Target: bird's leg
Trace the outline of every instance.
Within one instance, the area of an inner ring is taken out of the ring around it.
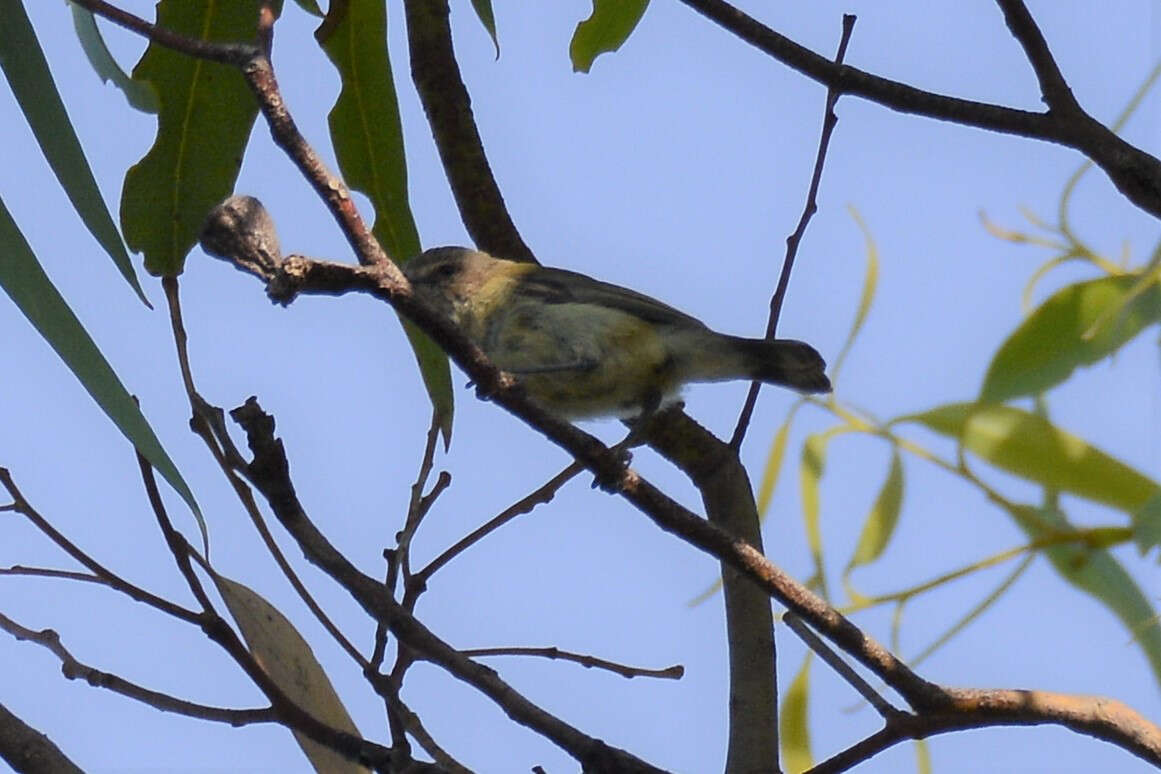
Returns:
[[[610,452],[618,458],[618,476],[632,461],[632,447],[643,444],[643,430],[657,413],[660,407],[662,396],[660,392],[655,390],[647,393],[643,402],[641,412],[634,418],[626,421],[630,429],[625,438],[610,448]],[[599,474],[594,477],[592,488],[600,488],[611,493],[615,490],[615,479]]]

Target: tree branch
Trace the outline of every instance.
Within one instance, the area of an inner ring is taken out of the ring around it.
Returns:
[[[47,736],[28,725],[0,703],[0,758],[9,764],[14,770],[23,774],[83,774],[83,770],[74,764]]]
[[[289,464],[281,441],[274,436],[274,420],[262,410],[252,397],[245,405],[232,411],[231,415],[245,430],[254,459],[249,467],[249,479],[266,499],[278,519],[299,544],[307,558],[336,581],[377,621],[383,621],[397,638],[420,657],[437,665],[492,699],[515,721],[532,729],[554,742],[589,769],[596,771],[657,772],[661,770],[587,735],[535,705],[502,680],[494,671],[471,660],[436,636],[389,595],[381,582],[360,572],[322,534],[309,519],[299,501],[289,474]]]
[[[848,65],[838,65],[769,28],[723,0],[679,0],[699,13],[775,59],[840,93],[859,96],[899,112],[924,116],[978,128],[1052,142],[1078,150],[1103,169],[1120,192],[1146,212],[1161,217],[1161,161],[1124,141],[1079,108],[1074,111],[1038,113],[941,95],[868,73]],[[1048,94],[1056,99],[1061,96],[1043,59],[1033,62],[1038,76],[1046,78],[1049,85]],[[1025,30],[1018,25],[1015,31],[1028,52],[1031,38],[1022,37]]]
[[[776,288],[770,300],[770,310],[765,335],[767,339],[775,338],[778,323],[798,249],[808,224],[818,208],[817,197],[830,140],[838,120],[834,110],[840,94],[831,87],[826,96],[823,123],[814,167],[803,211],[796,227],[786,241],[787,246],[782,268]],[[740,449],[751,418],[762,383],[754,380],[751,384],[729,444],[736,452]],[[839,46],[834,60],[836,64],[842,64],[856,19],[855,15],[847,14],[843,16],[843,23]]]
[[[463,222],[476,245],[483,251],[513,260],[536,262],[532,252],[524,242],[510,216],[487,159],[472,112],[469,95],[463,83],[453,49],[447,0],[404,0],[412,77],[420,98]]]

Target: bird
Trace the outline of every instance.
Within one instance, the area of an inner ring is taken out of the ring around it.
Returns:
[[[824,360],[813,347],[799,340],[745,338],[716,332],[697,319],[647,295],[568,270],[503,259],[467,247],[447,246],[430,249],[404,263],[403,271],[414,293],[456,324],[497,367],[518,377],[530,398],[546,410],[568,420],[604,417],[641,418],[676,401],[684,384],[747,379],[786,387],[806,394],[831,391]]]

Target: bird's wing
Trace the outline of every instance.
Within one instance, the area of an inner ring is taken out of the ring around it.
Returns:
[[[626,288],[596,280],[580,273],[554,268],[541,268],[522,277],[515,295],[535,298],[549,304],[587,304],[619,310],[650,323],[675,327],[705,329],[705,325],[697,319],[653,298]]]

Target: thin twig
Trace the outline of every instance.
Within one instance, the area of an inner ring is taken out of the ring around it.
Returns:
[[[148,500],[180,572],[204,611],[199,618],[202,630],[234,660],[270,701],[279,720],[321,744],[357,762],[372,763],[377,769],[386,770],[392,759],[392,750],[321,722],[291,699],[256,660],[234,630],[216,611],[193,567],[190,557],[195,553],[181,534],[174,528],[160,495],[151,465],[145,457],[138,452],[137,457]]]
[[[366,668],[367,662],[361,653],[330,618],[310,593],[277,544],[248,488],[235,472],[245,466],[245,462],[230,438],[223,417],[223,411],[207,402],[197,390],[194,382],[188,349],[188,336],[185,329],[180,300],[180,288],[176,277],[164,277],[163,283],[171,324],[171,328],[183,381],[192,412],[191,428],[203,441],[235,492],[267,549],[284,576],[315,617],[330,635],[360,667]]]
[[[82,679],[92,686],[109,690],[160,710],[237,726],[258,723],[276,722],[278,719],[272,708],[256,709],[230,709],[199,704],[145,688],[117,675],[99,670],[80,662],[65,647],[56,631],[49,629],[37,631],[25,627],[0,612],[0,627],[19,640],[32,642],[50,651],[61,661],[63,675],[70,680]]]
[[[25,498],[16,485],[8,469],[0,467],[0,481],[13,499],[11,506],[4,508],[22,515],[66,553],[113,588],[135,600],[181,620],[196,624],[201,621],[198,613],[154,594],[125,580],[80,549],[52,526]]]
[[[662,669],[652,669],[629,666],[587,655],[565,651],[555,647],[518,647],[503,647],[468,649],[460,650],[463,655],[471,657],[504,656],[531,656],[570,661],[588,668],[597,668],[612,672],[626,678],[641,677],[648,677],[668,679],[681,679],[684,674],[684,666],[676,665]]]
[[[515,721],[533,729],[558,745],[589,769],[595,771],[614,770],[648,772],[662,771],[624,751],[613,748],[568,724],[531,702],[491,670],[464,656],[429,630],[407,610],[386,593],[381,581],[362,573],[334,547],[308,518],[294,491],[282,442],[274,436],[274,422],[252,398],[246,405],[232,411],[231,415],[245,429],[254,459],[249,468],[250,479],[264,496],[279,520],[298,542],[309,560],[333,578],[376,620],[386,620],[396,638],[425,660],[437,665],[492,699]]]
[[[778,282],[770,301],[770,310],[765,335],[767,339],[775,338],[778,323],[798,249],[809,222],[818,209],[817,198],[829,143],[838,119],[834,109],[841,94],[833,87],[828,89],[824,110],[824,118],[814,167],[804,207],[796,228],[786,240],[786,251]],[[730,447],[736,451],[740,448],[753,413],[762,382],[754,381],[749,389],[730,441]],[[844,14],[840,42],[834,59],[835,65],[842,65],[856,19],[854,15]]]
[[[804,643],[845,680],[869,703],[885,718],[893,717],[899,711],[877,692],[856,672],[830,648],[795,614],[788,612],[782,615],[782,619],[789,627]]]
[[[847,94],[859,96],[895,111],[928,117],[977,128],[1052,142],[1076,149],[1102,168],[1121,193],[1138,207],[1156,216],[1161,216],[1161,161],[1120,138],[1082,110],[1035,112],[957,98],[926,91],[845,65],[838,65],[769,28],[723,0],[679,0],[686,5],[763,52],[814,80]],[[1044,65],[1033,62],[1040,76]]]
[[[509,507],[444,551],[413,576],[415,583],[425,586],[434,573],[464,551],[517,516],[531,512],[537,505],[550,502],[561,487],[585,468],[579,462],[573,462],[543,485]]]
[[[9,576],[42,577],[63,579],[90,583],[109,587],[113,586],[107,579],[93,574],[49,568],[31,567],[20,565],[14,565],[6,568],[0,568],[0,575]]]

